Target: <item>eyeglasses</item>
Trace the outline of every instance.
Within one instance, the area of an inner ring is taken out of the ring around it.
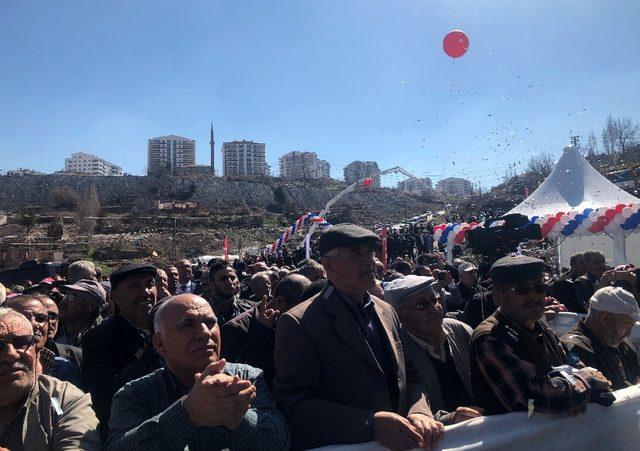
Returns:
[[[36,313],[26,312],[28,313],[23,313],[24,316],[31,321],[32,319],[36,322],[41,324],[46,323],[48,323],[50,317],[49,314],[45,313]]]
[[[532,290],[538,294],[546,293],[547,286],[543,283],[539,283],[532,285],[524,286],[520,286],[509,288],[508,291],[511,291],[520,296],[526,295]]]
[[[436,305],[438,301],[437,299],[434,300],[417,304],[413,306],[399,307],[395,308],[398,310],[413,310],[420,311],[420,312],[428,310]]]
[[[48,312],[48,318],[51,320],[57,320],[59,317],[58,313],[54,312]]]
[[[8,351],[8,345],[11,344],[13,348],[17,351],[25,351],[35,344],[38,340],[37,335],[24,335],[20,336],[16,336],[10,339],[5,340],[0,338],[0,351],[4,352]]]

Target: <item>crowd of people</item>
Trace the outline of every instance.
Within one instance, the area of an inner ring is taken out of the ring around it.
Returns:
[[[637,353],[625,340],[640,317],[637,272],[631,265],[608,268],[604,256],[594,251],[572,256],[570,269],[554,278],[544,261],[523,254],[500,257],[483,273],[471,262],[460,259],[448,263],[426,238],[407,232],[394,233],[388,262],[381,261],[379,235],[353,224],[338,224],[323,232],[313,247],[312,260],[295,251],[274,259],[211,260],[203,267],[184,259],[162,268],[146,263],[127,264],[104,276],[89,260],[72,262],[65,273],[33,284],[19,293],[0,289],[0,449],[165,450],[233,449],[242,450],[310,449],[329,445],[377,442],[388,449],[433,449],[445,433],[444,426],[483,416],[518,411],[577,415],[594,402],[608,407],[615,399],[612,391],[639,383],[640,365]],[[564,310],[583,314],[576,326],[563,336],[557,336],[544,320]]]

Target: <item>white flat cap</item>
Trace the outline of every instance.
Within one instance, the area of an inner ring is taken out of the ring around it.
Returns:
[[[477,266],[476,268],[472,263],[468,262],[462,262],[458,267],[458,274],[461,275],[465,272],[469,272],[477,270]]]
[[[640,310],[634,296],[629,292],[620,287],[608,286],[596,291],[590,299],[590,308],[600,311],[626,315],[636,321],[640,321]]]
[[[384,297],[386,302],[395,307],[399,307],[402,305],[402,301],[408,297],[426,290],[433,290],[432,286],[435,281],[433,277],[420,276],[414,275],[406,275],[406,276],[396,279],[384,285]]]

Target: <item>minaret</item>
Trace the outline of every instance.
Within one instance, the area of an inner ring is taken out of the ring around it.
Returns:
[[[210,148],[211,156],[210,154],[211,160],[211,173],[215,176],[215,150],[214,132],[213,125],[211,122],[210,137]]]

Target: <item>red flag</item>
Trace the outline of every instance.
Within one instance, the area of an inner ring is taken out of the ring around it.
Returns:
[[[225,236],[224,241],[224,257],[226,261],[229,261],[229,240],[228,236]]]
[[[387,234],[388,234],[386,225],[381,230],[380,234],[381,240],[381,252],[382,262],[384,266],[384,272],[388,271],[387,270]]]
[[[368,177],[363,180],[363,187],[371,187],[372,185],[372,179]]]

